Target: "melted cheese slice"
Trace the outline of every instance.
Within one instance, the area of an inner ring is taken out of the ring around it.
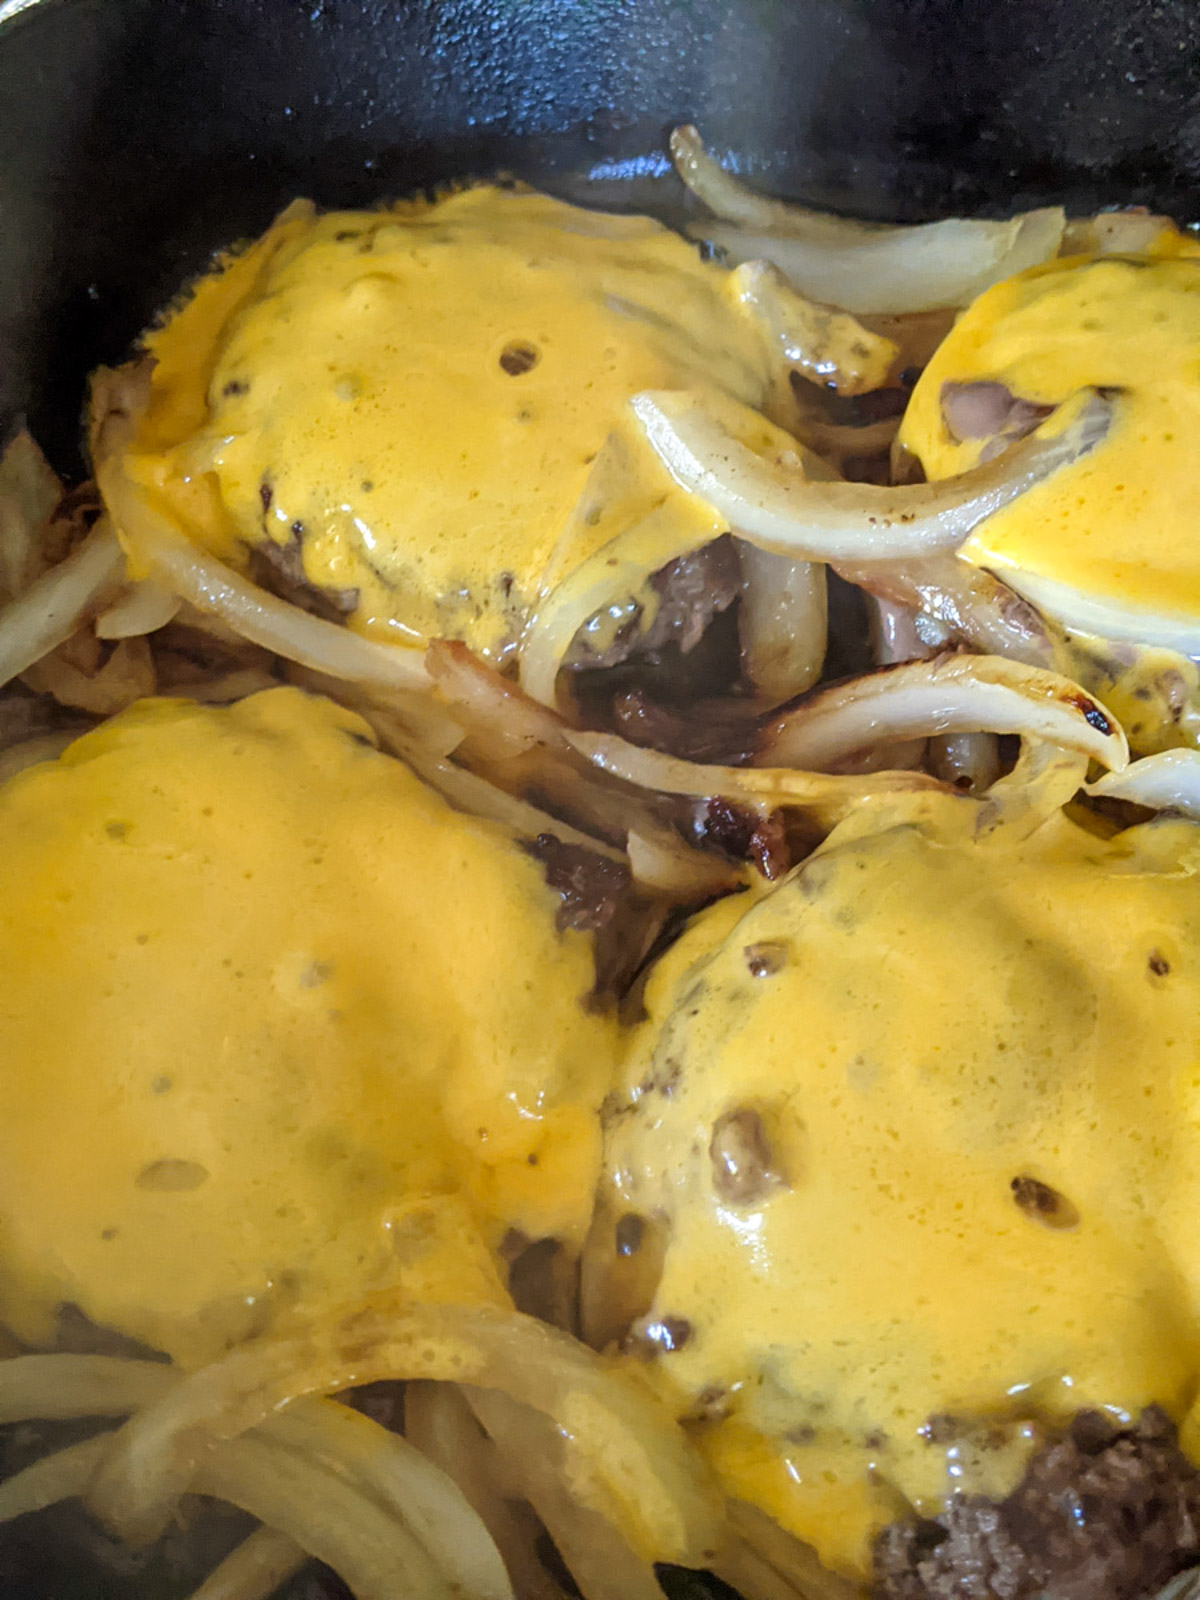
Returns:
[[[646,1334],[659,1348],[651,1370],[682,1413],[705,1417],[696,1434],[732,1493],[761,1505],[848,1573],[867,1573],[872,1532],[910,1504],[932,1514],[954,1489],[1007,1494],[1044,1423],[1091,1405],[1124,1415],[1157,1401],[1182,1418],[1200,1375],[1200,829],[1168,820],[1103,841],[1062,817],[1026,838],[1009,825],[976,839],[977,807],[952,797],[914,796],[862,811],[783,884],[755,901],[722,905],[699,917],[653,978],[628,1073],[628,1110],[612,1122],[613,1208],[666,1217],[669,1244]],[[730,1186],[729,1153],[767,1176]],[[1037,1209],[1038,1184],[1062,1197],[1058,1211]],[[729,1144],[730,1121],[759,1130]]]
[[[292,207],[259,241],[213,276],[146,342],[158,365],[131,466],[143,483],[163,495],[191,535],[226,560],[242,564],[248,547],[274,543],[294,576],[336,593],[355,627],[380,635],[452,634],[495,656],[512,646],[553,562],[569,570],[619,532],[669,508],[672,553],[704,543],[726,527],[711,509],[677,486],[642,439],[626,403],[639,389],[708,386],[757,407],[781,380],[781,365],[760,325],[742,309],[728,272],[699,260],[695,248],[651,219],[589,212],[537,194],[483,186],[429,204],[317,216],[306,206]]]
[[[1102,445],[983,522],[960,552],[967,560],[995,570],[1043,609],[1088,632],[1191,651],[1200,637],[1200,548],[1193,511],[1200,483],[1195,441],[1200,424],[1200,268],[1192,241],[1171,243],[1172,255],[1131,258],[1069,258],[1034,269],[986,291],[961,317],[917,382],[899,439],[921,462],[929,479],[948,477],[977,463],[981,441],[954,442],[941,416],[942,385],[996,380],[1022,399],[1053,407],[1088,385],[1119,389],[1113,426]]]
[[[146,701],[73,744],[59,761],[28,770],[0,792],[0,1318],[30,1342],[48,1338],[59,1303],[75,1303],[91,1318],[194,1365],[255,1330],[313,1317],[385,1286],[449,1302],[506,1301],[494,1254],[506,1229],[578,1239],[589,1218],[599,1159],[596,1108],[610,1084],[616,1027],[583,1007],[594,974],[587,938],[555,931],[556,900],[536,864],[498,827],[457,814],[371,743],[365,724],[328,701],[279,688],[225,709]]]

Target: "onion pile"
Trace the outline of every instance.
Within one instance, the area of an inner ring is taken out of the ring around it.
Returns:
[[[1133,760],[1118,717],[1070,678],[1059,620],[1111,639],[1142,639],[1137,618],[1028,578],[1015,590],[954,554],[979,524],[1104,441],[1121,397],[1083,390],[978,468],[935,484],[846,480],[852,462],[886,457],[895,433],[898,370],[947,323],[940,314],[1062,248],[1144,251],[1169,224],[1133,213],[1069,224],[1056,207],[998,222],[952,220],[911,227],[873,227],[756,196],[709,156],[694,129],[680,128],[670,143],[682,180],[714,216],[692,228],[733,264],[731,292],[779,361],[780,415],[767,419],[711,392],[642,392],[629,400],[642,439],[678,484],[725,519],[738,564],[737,680],[712,704],[657,707],[650,729],[710,718],[714,760],[622,736],[615,714],[587,708],[578,643],[598,617],[635,605],[668,563],[691,554],[685,525],[664,507],[546,586],[521,638],[514,678],[446,639],[419,648],[383,643],[309,614],[202,550],[165,504],[132,479],[123,459],[147,391],[144,362],[97,380],[92,445],[102,503],[69,497],[24,433],[0,457],[0,781],[60,753],[83,725],[156,691],[230,700],[286,678],[345,701],[367,717],[382,744],[457,808],[499,822],[527,841],[550,836],[625,873],[653,906],[627,967],[630,980],[673,914],[787,870],[858,806],[900,791],[953,789],[977,809],[977,828],[1036,828],[1074,799],[1200,816],[1200,750],[1176,749]],[[132,1545],[157,1537],[186,1494],[215,1495],[249,1511],[263,1523],[202,1585],[193,1600],[257,1600],[315,1555],[367,1600],[407,1594],[560,1600],[563,1590],[532,1553],[528,1509],[548,1532],[587,1600],[657,1600],[656,1560],[710,1567],[752,1600],[848,1600],[856,1591],[757,1511],[723,1503],[683,1430],[629,1369],[517,1311],[379,1304],[292,1340],[257,1341],[198,1373],[97,1356],[19,1356],[0,1362],[0,1422],[108,1417],[121,1425],[44,1458],[0,1485],[0,1522],[75,1495]],[[406,1438],[323,1396],[385,1378],[406,1383]],[[845,630],[830,620],[848,590],[866,607],[871,636],[852,639],[855,671],[826,682]],[[1200,656],[1200,629],[1180,618],[1168,643]],[[1190,1600],[1190,1576],[1169,1595]]]

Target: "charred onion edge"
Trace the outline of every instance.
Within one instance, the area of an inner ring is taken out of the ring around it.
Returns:
[[[642,391],[629,402],[652,447],[679,484],[715,507],[744,540],[809,560],[880,563],[904,560],[958,547],[981,522],[1053,474],[1088,453],[1107,433],[1113,413],[1112,399],[1092,389],[1065,401],[1040,428],[991,462],[937,483],[891,487],[814,481],[790,467],[766,461],[735,438],[698,396],[685,391]]]
[[[924,736],[982,732],[1017,734],[1077,751],[1114,772],[1124,769],[1130,759],[1125,731],[1107,709],[1068,678],[997,656],[952,654],[899,664],[814,693],[766,726],[756,757],[756,763],[821,769],[877,743]]]

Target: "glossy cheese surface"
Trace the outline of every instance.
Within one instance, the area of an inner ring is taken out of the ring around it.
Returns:
[[[495,1251],[506,1230],[578,1239],[588,1222],[599,1159],[596,1109],[614,1070],[614,1025],[584,1009],[594,970],[586,937],[556,932],[557,901],[537,864],[498,827],[454,813],[399,763],[373,749],[365,723],[326,700],[281,688],[221,710],[173,701],[145,702],[74,743],[59,761],[27,770],[0,792],[0,1316],[28,1341],[47,1338],[60,1302],[192,1365],[258,1329],[316,1316],[383,1286],[465,1303],[505,1299]]]
[[[725,531],[712,510],[676,486],[641,438],[626,403],[639,389],[710,386],[747,405],[763,404],[780,369],[762,329],[740,305],[728,272],[700,260],[695,248],[653,220],[586,211],[539,194],[482,186],[427,204],[318,216],[302,204],[292,208],[256,243],[209,279],[146,341],[158,364],[135,455],[135,474],[163,495],[192,536],[235,564],[268,540],[289,573],[331,594],[356,628],[386,636],[454,635],[495,656],[512,646],[552,567],[568,566],[669,503],[682,549]],[[576,512],[601,452],[585,522]]]
[[[931,360],[914,391],[899,437],[933,480],[950,476],[978,462],[983,441],[955,442],[941,413],[944,384],[997,381],[1021,399],[1053,407],[1087,386],[1116,390],[1114,425],[1100,446],[982,523],[962,550],[967,559],[993,569],[1040,602],[1042,584],[1062,585],[1096,603],[1146,615],[1141,638],[1166,644],[1172,640],[1156,617],[1194,623],[1200,619],[1200,551],[1192,511],[1200,481],[1195,441],[1200,420],[1200,265],[1191,242],[1182,240],[1174,256],[1070,258],[1041,266],[987,290],[960,318]],[[1135,626],[1121,637],[1140,637]]]
[[[666,1267],[642,1334],[656,1353],[651,1370],[695,1429],[731,1492],[762,1506],[845,1571],[866,1571],[872,1532],[912,1503],[933,1514],[953,1488],[1007,1494],[1044,1425],[1091,1405],[1131,1414],[1154,1400],[1182,1418],[1200,1375],[1200,830],[1167,820],[1104,841],[1062,817],[1031,834],[1008,824],[977,837],[975,804],[944,796],[914,796],[864,809],[775,890],[701,914],[652,980],[609,1150],[615,1208],[666,1219]]]

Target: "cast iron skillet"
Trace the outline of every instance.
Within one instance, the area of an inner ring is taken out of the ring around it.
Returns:
[[[680,200],[665,172],[664,135],[673,123],[694,119],[711,143],[763,187],[864,216],[913,220],[1061,200],[1083,212],[1107,203],[1147,202],[1188,221],[1200,215],[1200,5],[1190,0],[336,0],[0,0],[0,438],[23,413],[63,470],[78,468],[78,424],[87,370],[119,356],[158,306],[219,245],[256,232],[297,193],[327,204],[359,204],[464,175],[505,169],[558,192],[606,205]],[[59,1538],[49,1545],[33,1521],[0,1542],[0,1600],[99,1600],[178,1593],[170,1555],[112,1582],[86,1577]],[[213,1530],[217,1546],[236,1534],[231,1525]]]

